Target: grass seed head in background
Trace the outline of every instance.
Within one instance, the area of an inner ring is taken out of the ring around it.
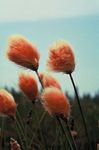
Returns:
[[[21,150],[20,146],[16,140],[12,138],[10,140],[11,150]]]
[[[22,66],[33,70],[37,70],[39,65],[39,60],[40,56],[38,51],[37,48],[32,45],[28,40],[23,37],[19,35],[12,35],[9,39],[8,51],[7,54],[9,59],[17,64]]]
[[[97,150],[99,150],[99,144],[97,144]]]
[[[14,117],[16,113],[16,108],[17,106],[13,97],[10,93],[5,90],[1,89],[0,92],[0,113],[3,115],[13,116]]]
[[[51,115],[59,115],[59,116],[61,115],[66,118],[69,117],[70,113],[70,106],[69,102],[67,98],[62,91],[57,88],[53,87],[47,87],[49,88],[45,88],[44,92],[42,93],[42,97],[43,105],[46,111]]]
[[[58,72],[63,72],[68,74],[73,72],[75,67],[75,60],[74,55],[72,49],[69,45],[69,44],[63,41],[57,41],[57,42],[53,44],[50,48],[49,55],[48,63],[47,63],[50,70],[52,70]]]
[[[57,79],[55,78],[51,75],[47,73],[40,73],[39,76],[42,81],[44,88],[49,87],[55,87],[61,90],[61,87]]]
[[[34,76],[33,75],[21,73],[19,77],[19,86],[20,88],[27,97],[33,102],[35,102],[36,98],[37,100],[38,94],[38,87],[37,82]]]

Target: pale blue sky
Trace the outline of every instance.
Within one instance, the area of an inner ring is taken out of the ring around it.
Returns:
[[[99,0],[0,0],[0,21],[4,20],[5,21],[28,20],[36,20],[52,18],[70,17],[85,15],[95,15],[99,14]]]
[[[40,0],[10,0],[8,1],[4,0],[0,1],[0,61],[1,59],[0,66],[0,88],[6,85],[9,87],[16,87],[18,82],[18,76],[20,72],[25,69],[19,67],[15,65],[6,58],[6,49],[9,35],[14,34],[20,34],[24,36],[37,45],[41,55],[40,66],[39,71],[45,71],[46,67],[46,60],[48,56],[48,48],[50,44],[59,39],[63,39],[70,42],[74,49],[76,60],[76,68],[73,74],[75,78],[78,87],[81,94],[89,91],[92,95],[99,90],[99,66],[98,68],[99,60],[99,0],[74,0],[59,0],[42,0],[42,4]],[[55,74],[58,79],[59,79],[64,90],[66,89],[69,93],[73,93],[72,87],[70,83],[69,79],[67,75],[59,74]]]

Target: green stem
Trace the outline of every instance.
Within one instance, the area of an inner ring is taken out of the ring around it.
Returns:
[[[41,123],[45,117],[46,116],[46,112],[44,112],[41,117],[40,119],[38,128],[39,128]],[[29,146],[29,150],[30,150],[33,140],[35,137],[36,136],[32,136]],[[30,130],[31,130],[31,129],[30,128]]]
[[[90,141],[88,130],[86,123],[85,118],[82,107],[80,103],[80,101],[76,87],[72,76],[73,75],[69,74],[71,80],[75,93],[77,101],[80,111],[82,119],[84,126],[86,135],[88,140],[89,148],[92,149],[92,147]]]
[[[56,143],[60,133],[61,129],[59,128],[57,132],[57,130],[56,128],[57,133],[56,131],[56,137],[51,147],[52,147],[56,144],[58,143]]]
[[[65,136],[70,146],[71,150],[77,150],[75,149],[74,149],[68,136],[66,133],[66,131],[65,131],[63,126],[59,117],[56,116],[56,118],[61,128],[61,129]]]
[[[4,130],[4,126],[5,122],[4,124],[5,120],[5,116],[1,116],[3,117],[0,119],[2,119],[1,128],[1,150],[2,148],[2,144],[4,146],[5,140]],[[3,148],[4,148],[4,147],[3,147]]]
[[[63,126],[62,125],[61,121],[56,115],[56,118],[59,123],[59,125],[60,125],[63,132],[67,139],[69,144],[70,144],[71,149],[74,150],[70,141],[70,140],[66,134],[66,133]],[[43,90],[44,88],[44,87],[41,79],[40,79],[38,71],[36,69],[35,73],[36,71],[37,76],[42,87]],[[75,148],[75,150],[76,150],[76,149]]]
[[[38,71],[35,71],[40,83],[42,87],[43,90],[44,88],[44,87],[41,79],[40,79]]]
[[[20,127],[20,126],[16,118],[15,117],[16,129],[20,140],[23,150],[27,149],[26,148],[24,144],[24,142],[22,138]]]
[[[26,135],[23,123],[21,119],[20,112],[19,114],[18,108],[16,112],[17,112],[18,119],[18,123],[20,130],[20,132],[24,139],[26,146],[27,148],[27,142]]]
[[[24,128],[23,123],[21,119],[20,112],[19,114],[18,108],[16,111],[19,122],[23,133],[24,133]]]
[[[75,142],[70,130],[70,128],[68,124],[68,122],[66,122],[66,127],[70,136],[71,139],[74,146],[74,149],[77,150],[78,150],[78,149]]]
[[[39,123],[39,127],[41,123],[45,117],[47,113],[45,112],[44,111],[41,117]]]

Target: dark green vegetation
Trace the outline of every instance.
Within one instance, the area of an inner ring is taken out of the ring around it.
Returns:
[[[0,126],[1,124],[2,128],[0,135],[0,150],[10,150],[10,146],[9,142],[11,137],[14,138],[22,145],[22,143],[20,142],[24,142],[26,147],[28,144],[28,149],[31,150],[65,150],[69,150],[68,145],[66,142],[65,138],[57,122],[54,118],[49,116],[44,110],[39,102],[32,104],[23,94],[12,89],[10,92],[11,92],[15,99],[17,104],[18,104],[17,109],[18,107],[17,119],[21,126],[20,134],[21,138],[21,141],[20,139],[17,131],[16,128],[15,122],[10,118],[6,117],[1,117]],[[93,146],[93,150],[97,149],[96,148],[96,144],[99,143],[99,94],[97,94],[93,97],[92,97],[88,94],[81,96],[80,98],[81,102],[86,118],[87,125],[89,132],[90,137],[92,146]],[[81,117],[79,111],[79,109],[75,101],[75,97],[71,97],[68,95],[71,105],[71,114],[74,121],[74,129],[77,133],[77,136],[75,137],[75,141],[79,150],[88,150],[87,145],[87,140],[85,136],[84,130]],[[65,129],[65,125],[63,121],[63,123]]]

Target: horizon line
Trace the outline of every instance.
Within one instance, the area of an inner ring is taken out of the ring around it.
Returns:
[[[64,20],[70,20],[82,18],[88,18],[99,17],[99,14],[93,14],[91,15],[83,15],[73,16],[69,16],[63,17],[65,16],[61,17],[54,17],[44,18],[36,19],[32,20],[32,19],[27,20],[29,19],[24,20],[26,19],[20,20],[21,19],[17,20],[0,20],[0,23],[16,23],[21,22],[19,23],[30,22],[43,22],[47,21],[45,22],[50,21]]]

